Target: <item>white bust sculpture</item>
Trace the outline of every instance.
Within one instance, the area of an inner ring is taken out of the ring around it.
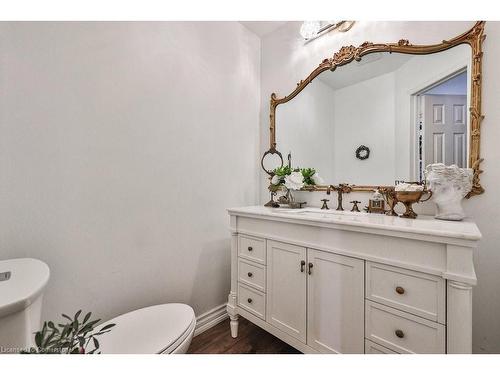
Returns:
[[[460,168],[455,165],[447,166],[441,163],[427,165],[425,173],[429,188],[432,192],[432,197],[437,206],[437,212],[435,216],[437,219],[450,220],[462,220],[465,216],[461,203],[462,199],[472,190],[472,181],[473,173],[472,169],[468,169]]]

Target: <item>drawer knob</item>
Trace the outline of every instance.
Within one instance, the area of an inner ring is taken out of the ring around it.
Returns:
[[[401,295],[405,293],[405,289],[403,287],[399,286],[397,286],[395,290],[396,290],[397,293]]]
[[[248,248],[248,251],[252,251],[253,249],[250,245]]]
[[[250,298],[248,298],[247,301],[248,303],[252,303],[252,299]]]
[[[402,330],[398,329],[395,331],[395,335],[399,338],[403,338],[404,336],[404,332]]]
[[[252,272],[249,272],[247,273],[248,277],[252,277],[253,276]]]

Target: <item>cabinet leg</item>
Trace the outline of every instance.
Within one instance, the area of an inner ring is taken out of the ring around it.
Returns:
[[[239,323],[238,321],[239,315],[237,314],[236,303],[237,298],[236,293],[232,292],[228,295],[227,311],[230,319],[230,323],[231,337],[236,338],[238,334],[238,327]]]
[[[237,338],[238,332],[238,327],[239,323],[238,320],[239,316],[237,315],[233,316],[230,316],[230,326],[231,334],[232,338]]]
[[[448,281],[447,286],[447,354],[470,354],[472,351],[472,285],[467,284],[455,281]]]

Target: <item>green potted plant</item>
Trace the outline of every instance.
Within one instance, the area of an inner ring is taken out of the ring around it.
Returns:
[[[23,354],[100,354],[98,336],[108,333],[116,325],[112,323],[105,325],[97,330],[96,327],[101,319],[91,320],[91,312],[88,312],[81,321],[79,319],[83,310],[79,310],[72,318],[64,313],[62,316],[66,321],[57,325],[51,321],[44,322],[41,330],[35,333],[35,346],[26,351],[22,351]],[[93,346],[92,350],[87,351],[88,346],[91,342]]]
[[[273,171],[273,175],[269,189],[270,191],[275,192],[282,191],[285,195],[284,197],[280,197],[280,203],[286,203],[295,208],[292,191],[301,189],[307,186],[320,185],[324,184],[324,180],[319,175],[314,168],[298,168],[292,169],[290,166],[286,165],[277,168]],[[296,206],[300,207],[301,203]]]

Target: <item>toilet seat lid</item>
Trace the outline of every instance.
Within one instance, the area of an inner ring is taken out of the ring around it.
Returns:
[[[194,329],[196,321],[193,309],[188,305],[177,303],[171,303],[152,306],[133,311],[119,316],[101,324],[96,330],[105,325],[112,323],[117,324],[110,332],[96,337],[99,341],[100,347],[100,351],[104,354],[152,354],[173,351]]]
[[[21,258],[0,261],[0,317],[2,317],[26,308],[35,301],[42,292],[49,279],[50,274],[49,267],[43,262],[39,260],[30,258]]]

